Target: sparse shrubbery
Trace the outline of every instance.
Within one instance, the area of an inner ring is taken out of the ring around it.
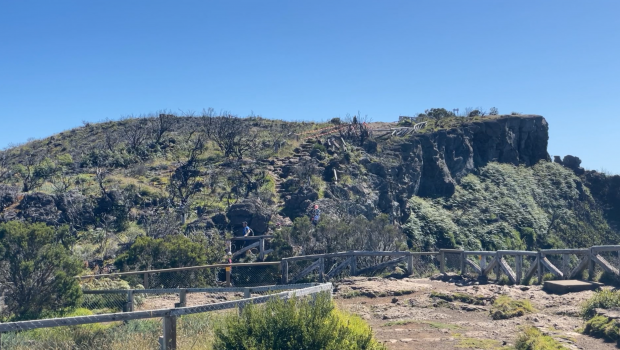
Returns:
[[[519,336],[515,344],[515,350],[567,350],[567,348],[563,346],[558,342],[551,337],[543,334],[541,331],[534,327],[527,327]]]
[[[249,304],[243,310],[240,316],[230,315],[215,331],[214,350],[251,350],[281,350],[296,349],[319,350],[344,350],[383,349],[385,348],[374,340],[370,327],[359,317],[346,314],[334,308],[332,303],[328,296],[323,294],[311,299],[273,300],[264,305],[257,305]]]
[[[428,199],[413,197],[409,202],[411,215],[404,228],[409,240],[409,247],[425,251],[460,246],[466,249],[477,250],[525,249],[530,250],[569,247],[586,247],[607,242],[616,242],[620,237],[609,228],[600,209],[581,181],[571,170],[554,163],[542,162],[532,167],[515,166],[508,164],[491,163],[479,169],[477,175],[471,174],[462,179],[454,194],[450,198]]]
[[[495,320],[507,319],[515,317],[519,317],[525,315],[526,313],[530,313],[536,311],[528,300],[514,300],[507,296],[503,295],[496,298],[490,311],[492,318]]]

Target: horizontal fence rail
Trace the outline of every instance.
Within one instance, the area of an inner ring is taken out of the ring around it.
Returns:
[[[0,350],[1,346],[2,333],[63,326],[72,326],[99,323],[145,319],[162,318],[163,336],[160,337],[160,348],[164,350],[176,349],[176,325],[177,317],[187,315],[228,309],[241,308],[250,304],[260,304],[275,299],[281,299],[286,300],[295,297],[314,295],[323,292],[331,293],[333,287],[331,283],[322,283],[291,291],[287,291],[268,295],[212,304],[189,307],[179,307],[164,309],[95,315],[48,319],[27,321],[0,323]],[[265,286],[254,289],[265,291],[274,291],[284,288],[280,286]],[[288,290],[293,286],[286,286]]]
[[[77,278],[83,281],[107,278],[128,280],[132,285],[141,284],[146,290],[151,287],[162,288],[168,288],[185,287],[189,288],[219,285],[229,286],[244,286],[274,284],[279,281],[279,274],[280,262],[256,262],[252,263],[240,263],[218,264],[196,266],[164,269],[135,271],[77,276]],[[265,273],[269,268],[272,275],[277,273],[278,277],[271,277]]]

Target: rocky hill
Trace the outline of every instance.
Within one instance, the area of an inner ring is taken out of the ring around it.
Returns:
[[[299,252],[334,251],[344,249],[429,249],[456,246],[483,248],[561,246],[606,242],[617,238],[620,187],[618,178],[582,170],[572,156],[552,163],[547,151],[548,125],[543,116],[523,115],[429,118],[423,128],[401,134],[380,131],[399,126],[394,123],[364,123],[361,118],[344,122],[335,119],[327,123],[299,123],[269,120],[258,117],[239,118],[207,112],[200,116],[179,117],[171,114],[94,123],[0,152],[0,220],[40,222],[66,230],[75,253],[90,261],[111,261],[124,253],[142,235],[154,240],[182,234],[190,240],[214,248],[211,260],[216,260],[226,235],[240,235],[242,221],[247,221],[256,234],[276,233],[274,258]],[[308,214],[315,203],[321,208],[321,223],[315,228],[309,223]],[[586,239],[579,238],[586,232],[594,233]]]

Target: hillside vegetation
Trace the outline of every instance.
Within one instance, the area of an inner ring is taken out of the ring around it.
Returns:
[[[48,300],[39,307],[19,307],[19,299],[31,292],[37,283],[62,285],[63,277],[77,273],[176,267],[223,262],[228,237],[242,235],[242,223],[247,221],[255,234],[274,234],[268,261],[288,256],[348,250],[431,250],[456,246],[471,249],[533,249],[557,247],[582,247],[618,241],[616,208],[620,195],[617,178],[582,170],[571,157],[553,164],[547,152],[548,124],[540,115],[483,115],[472,110],[469,117],[459,117],[443,109],[430,109],[416,119],[427,123],[423,129],[395,135],[389,131],[396,123],[369,123],[366,117],[356,116],[342,120],[336,118],[324,123],[287,122],[252,116],[244,118],[208,110],[199,115],[181,116],[166,113],[91,124],[0,151],[0,235],[0,282],[7,290],[8,309],[4,311],[14,317],[33,317],[61,307],[68,310],[81,304],[80,295],[59,296],[57,289],[39,297]],[[48,265],[49,274],[28,268],[53,251],[62,261]],[[322,215],[316,227],[309,220],[313,205],[319,205]],[[256,256],[248,253],[241,261],[255,261]],[[29,234],[35,238],[27,244],[21,244]],[[214,276],[204,276],[205,285],[211,283]],[[16,274],[15,265],[27,269]],[[82,260],[84,269],[75,264]]]

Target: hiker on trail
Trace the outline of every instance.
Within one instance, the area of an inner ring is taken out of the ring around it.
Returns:
[[[244,237],[250,236],[248,235],[254,236],[254,231],[249,227],[247,222],[243,222],[243,229]]]
[[[311,220],[312,224],[316,226],[317,225],[320,218],[320,211],[319,206],[315,204],[314,207],[314,209],[312,211],[312,216]]]

